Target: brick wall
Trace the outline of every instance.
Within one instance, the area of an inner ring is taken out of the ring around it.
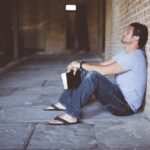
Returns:
[[[105,34],[106,39],[105,46],[105,58],[108,59],[113,55],[120,51],[120,50],[124,48],[122,44],[120,42],[121,37],[124,30],[130,23],[135,22],[139,22],[147,25],[149,29],[149,36],[150,34],[150,0],[106,0],[106,30]],[[150,118],[150,35],[146,47],[146,53],[148,60],[148,79],[147,84],[146,101],[146,105],[144,111],[148,118]]]

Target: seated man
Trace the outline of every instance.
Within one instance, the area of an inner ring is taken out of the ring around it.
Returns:
[[[84,63],[76,61],[71,62],[68,67],[68,71],[73,70],[75,71],[82,68],[81,75],[82,81],[79,87],[74,89],[65,90],[62,94],[60,98],[58,103],[49,106],[44,109],[46,110],[64,110],[66,114],[63,114],[47,122],[52,125],[72,124],[79,123],[79,120],[82,108],[87,104],[93,95],[95,95],[97,100],[107,109],[114,115],[130,115],[136,113],[141,106],[146,86],[147,78],[147,69],[144,48],[148,38],[148,30],[146,26],[142,24],[138,23],[131,23],[126,30],[123,35],[121,41],[125,46],[126,50],[123,51],[116,55],[110,60],[106,61],[102,63]],[[107,75],[116,75],[116,79],[114,84],[112,83],[105,77]]]

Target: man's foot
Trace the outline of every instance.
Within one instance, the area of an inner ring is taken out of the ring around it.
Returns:
[[[55,104],[52,104],[44,108],[44,110],[48,110],[49,112],[49,110],[62,111],[66,110],[66,107],[65,107],[60,103],[59,102]]]
[[[73,117],[67,114],[63,114],[65,115],[58,116],[53,119],[48,121],[48,124],[51,125],[64,125],[75,124],[79,123],[79,119]]]

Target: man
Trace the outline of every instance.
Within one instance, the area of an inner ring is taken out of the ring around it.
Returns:
[[[74,72],[78,69],[82,69],[81,75],[82,81],[79,87],[75,89],[69,90],[65,90],[62,94],[60,98],[58,103],[49,106],[44,109],[46,110],[64,110],[65,114],[59,116],[47,122],[52,125],[73,124],[78,123],[82,108],[87,104],[92,96],[95,95],[96,99],[100,101],[100,103],[114,115],[130,115],[136,113],[142,104],[144,94],[147,80],[147,72],[145,56],[144,52],[144,48],[148,38],[148,30],[146,26],[142,24],[138,23],[133,23],[128,26],[122,37],[121,41],[125,46],[126,50],[123,51],[116,55],[110,60],[106,61],[102,63],[84,63],[76,61],[71,62],[68,67],[68,71],[73,70]],[[105,77],[107,75],[116,75],[116,79],[114,84],[112,83]]]

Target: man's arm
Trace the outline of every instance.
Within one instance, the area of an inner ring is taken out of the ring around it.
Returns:
[[[111,59],[100,63],[100,65],[109,65],[115,62],[115,61]]]
[[[82,64],[82,68],[88,71],[96,71],[100,73],[105,76],[106,75],[111,75],[118,74],[123,72],[123,69],[117,62],[113,61],[108,61],[102,64],[104,65],[99,64],[101,63],[96,64],[84,63]],[[71,69],[76,69],[80,67],[80,63],[76,61],[74,61],[67,67]]]
[[[110,59],[111,60],[104,61],[102,62],[98,61],[86,62],[89,64],[96,64],[99,65],[97,64],[103,65],[107,65],[111,64],[115,62],[114,60]],[[79,62],[80,62],[80,61],[79,60]]]
[[[96,71],[100,73],[105,76],[106,75],[111,75],[118,74],[123,72],[123,68],[116,62],[113,62],[113,63],[106,65],[96,65],[88,64],[86,63],[82,65],[82,68],[88,71]]]

